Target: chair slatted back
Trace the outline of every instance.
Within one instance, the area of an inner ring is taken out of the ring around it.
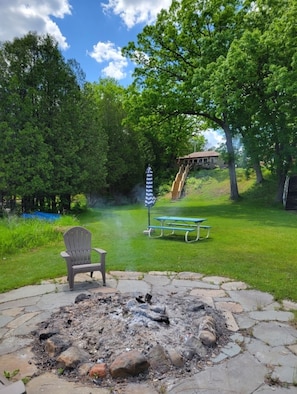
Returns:
[[[64,241],[66,248],[67,253],[71,256],[73,260],[73,264],[89,264],[91,261],[91,232],[84,228],[79,226],[71,228],[64,233]]]

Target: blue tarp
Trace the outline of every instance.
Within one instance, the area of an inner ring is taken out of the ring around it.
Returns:
[[[48,213],[37,211],[36,212],[28,214],[27,213],[21,214],[22,218],[29,219],[36,219],[49,221],[53,221],[58,220],[62,216],[59,214]]]

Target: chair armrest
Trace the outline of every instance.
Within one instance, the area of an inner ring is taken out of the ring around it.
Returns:
[[[66,258],[66,259],[70,257],[70,255],[65,251],[63,251],[60,253],[61,257]]]
[[[91,249],[102,255],[106,254],[108,252],[104,250],[99,248],[93,248]]]

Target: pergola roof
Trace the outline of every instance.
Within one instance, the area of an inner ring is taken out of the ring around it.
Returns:
[[[205,151],[201,152],[194,152],[188,155],[181,157],[177,158],[180,159],[194,159],[210,157],[219,157],[220,154],[218,152],[212,151]]]

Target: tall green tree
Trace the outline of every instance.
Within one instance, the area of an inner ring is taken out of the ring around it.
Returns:
[[[154,25],[146,26],[138,36],[137,43],[131,43],[123,50],[124,54],[130,57],[137,65],[135,72],[135,84],[146,97],[143,114],[153,113],[164,116],[190,115],[205,119],[211,127],[222,129],[225,133],[228,156],[228,164],[230,179],[230,197],[234,200],[239,199],[235,168],[234,150],[232,140],[233,135],[230,119],[230,112],[226,97],[226,87],[218,71],[224,63],[233,40],[242,35],[241,23],[245,14],[244,2],[239,0],[220,0],[199,1],[185,0],[180,1],[174,0],[169,11],[162,10]]]
[[[135,185],[142,180],[144,166],[137,137],[133,129],[123,122],[126,116],[124,105],[126,92],[125,88],[121,86],[112,78],[100,79],[98,83],[89,84],[88,88],[92,98],[96,106],[96,111],[100,124],[100,128],[106,139],[106,150],[104,154],[106,155],[106,186],[101,188],[101,193],[114,196],[119,195],[129,195]]]
[[[177,166],[177,157],[184,156],[193,150],[193,138],[195,138],[195,145],[197,149],[202,150],[206,144],[206,140],[201,131],[202,125],[198,122],[196,117],[183,114],[165,116],[155,111],[148,113],[147,106],[147,91],[141,92],[136,90],[134,86],[130,86],[127,90],[127,95],[125,101],[125,107],[127,114],[124,124],[128,124],[136,131],[142,156],[146,165],[150,164],[154,170],[154,184],[157,186],[162,183],[166,182],[176,174]]]
[[[245,31],[239,39],[233,41],[226,60],[223,71],[225,79],[228,84],[228,96],[229,104],[233,109],[232,122],[233,126],[242,136],[246,150],[255,163],[262,161],[271,169],[278,179],[277,201],[281,201],[283,188],[286,175],[294,168],[294,161],[296,141],[296,130],[295,126],[296,114],[295,96],[296,82],[296,22],[296,2],[290,0],[286,1],[274,0],[259,0],[246,16],[244,23]]]
[[[73,71],[63,58],[54,39],[48,35],[40,36],[34,33],[30,33],[23,37],[2,43],[0,47],[0,119],[1,140],[5,142],[0,148],[3,167],[0,171],[5,174],[6,180],[3,185],[6,194],[22,196],[24,203],[24,210],[33,209],[37,200],[43,204],[46,199],[52,209],[56,209],[56,195],[67,195],[69,204],[69,195],[78,192],[80,188],[81,132],[79,126],[80,113],[79,109],[80,95],[80,89]]]
[[[81,129],[84,136],[82,154],[82,164],[81,171],[84,171],[83,178],[82,191],[86,194],[90,205],[99,198],[98,197],[106,187],[107,167],[108,137],[103,127],[102,116],[98,102],[98,97],[96,87],[95,89],[96,84],[86,83],[83,88],[83,99],[81,105]]]

